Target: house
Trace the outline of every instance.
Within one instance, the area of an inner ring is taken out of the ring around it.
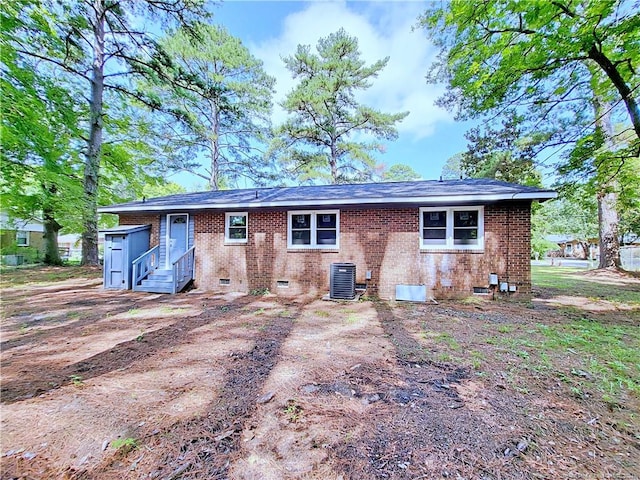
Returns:
[[[58,235],[58,248],[62,259],[67,260],[80,261],[82,252],[81,241],[81,234],[69,233]],[[99,247],[101,244],[102,236],[99,236]]]
[[[427,181],[245,189],[181,194],[103,207],[99,212],[117,214],[123,231],[113,235],[126,237],[126,225],[138,232],[141,226],[149,229],[150,249],[133,262],[133,290],[177,292],[176,284],[191,276],[197,288],[216,292],[268,290],[279,294],[326,293],[330,286],[331,264],[347,263],[355,265],[356,283],[383,299],[395,299],[409,287],[422,287],[435,298],[468,296],[476,289],[487,286],[491,272],[514,292],[530,294],[530,217],[532,201],[543,201],[556,197],[555,191],[485,179],[466,179],[446,181]],[[105,250],[105,269],[110,241],[107,234]],[[162,282],[175,285],[165,289]]]
[[[580,239],[576,237],[564,235],[547,235],[545,238],[551,242],[556,243],[559,248],[555,251],[549,252],[547,256],[554,257],[573,258],[594,260],[599,256],[599,239],[594,237],[585,239]]]
[[[14,265],[35,261],[44,256],[45,248],[44,231],[44,227],[41,221],[35,220],[28,220],[12,218],[5,212],[0,212],[0,249],[2,253],[3,264]]]

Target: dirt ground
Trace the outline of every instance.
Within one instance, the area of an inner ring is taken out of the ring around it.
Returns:
[[[370,300],[338,303],[312,298],[285,299],[274,296],[213,295],[195,290],[174,296],[102,290],[98,272],[82,271],[80,277],[7,286],[2,290],[1,359],[1,478],[138,479],[561,479],[640,479],[640,398],[622,388],[613,399],[597,391],[580,367],[580,356],[572,346],[541,353],[536,346],[545,330],[580,318],[633,329],[640,325],[640,308],[597,298],[582,298],[539,288],[532,302],[478,300],[432,304],[397,304]],[[616,288],[640,292],[640,279],[595,278]]]

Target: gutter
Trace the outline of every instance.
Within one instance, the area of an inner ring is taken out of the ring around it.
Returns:
[[[504,200],[537,200],[544,201],[558,197],[555,191],[542,191],[540,192],[526,192],[511,194],[463,195],[430,196],[426,197],[385,197],[339,199],[261,202],[256,201],[228,203],[206,203],[151,205],[147,203],[137,203],[133,205],[118,205],[99,207],[97,212],[104,213],[147,212],[177,210],[183,211],[202,210],[229,210],[267,208],[327,207],[335,207],[357,205],[402,204],[448,204],[464,202],[494,202]]]

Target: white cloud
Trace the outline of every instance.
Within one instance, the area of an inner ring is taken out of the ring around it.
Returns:
[[[452,122],[451,114],[434,105],[434,100],[442,93],[442,88],[427,84],[424,76],[435,52],[421,30],[411,31],[418,15],[425,7],[425,3],[407,2],[381,2],[372,4],[335,2],[306,3],[303,10],[288,15],[282,23],[279,35],[260,44],[249,46],[254,54],[264,62],[265,70],[277,79],[277,90],[276,101],[280,101],[295,84],[281,58],[294,54],[298,44],[308,44],[314,48],[320,38],[335,32],[342,27],[352,36],[357,37],[364,61],[370,64],[384,57],[390,57],[387,66],[373,82],[373,86],[361,95],[362,101],[371,106],[385,112],[411,111],[409,115],[399,126],[400,135],[406,139],[418,140],[432,134],[436,123],[441,121]],[[277,108],[274,120],[278,122],[283,120],[285,114]]]

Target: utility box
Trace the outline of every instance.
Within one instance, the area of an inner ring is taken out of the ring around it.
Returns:
[[[131,226],[121,226],[101,231],[105,235],[104,246],[104,288],[113,289],[130,289],[132,282],[132,262],[150,248],[150,237],[151,225],[133,225]]]
[[[395,299],[399,301],[426,302],[427,298],[427,289],[426,285],[396,285],[396,294]]]
[[[356,275],[356,265],[352,263],[331,263],[330,282],[330,299],[354,300],[356,296],[355,283]]]

